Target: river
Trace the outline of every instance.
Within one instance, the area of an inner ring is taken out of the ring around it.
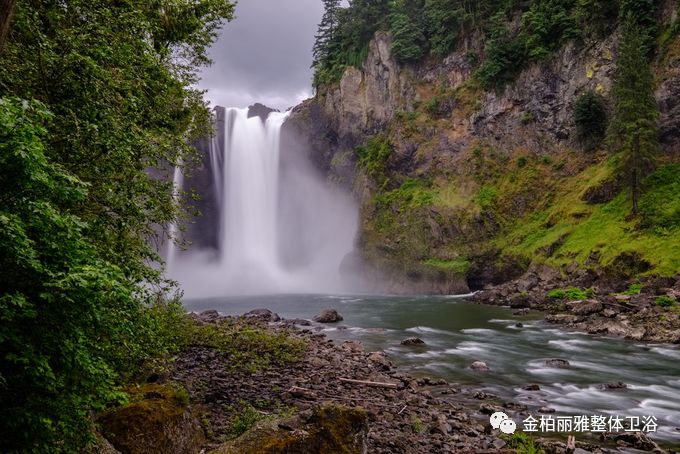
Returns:
[[[680,446],[680,347],[672,345],[653,345],[562,330],[543,322],[538,315],[516,316],[507,308],[479,305],[454,297],[348,296],[316,295],[270,295],[186,300],[184,306],[193,311],[216,309],[225,315],[239,315],[256,308],[268,308],[283,317],[310,319],[324,308],[337,309],[345,319],[337,324],[321,325],[322,332],[335,341],[358,340],[369,350],[384,350],[396,365],[413,375],[443,378],[449,382],[478,386],[484,392],[496,395],[502,399],[526,404],[533,416],[541,406],[553,407],[557,415],[570,416],[591,415],[657,417],[658,431],[649,434],[654,440]],[[545,367],[544,360],[552,358],[566,359],[572,366],[564,369]],[[421,347],[402,346],[399,341],[412,336],[420,337],[427,344]],[[474,372],[469,367],[473,361],[485,361],[490,368],[490,372]],[[627,385],[627,389],[609,390],[601,389],[602,384],[620,381]],[[540,391],[525,391],[522,386],[540,384]]]

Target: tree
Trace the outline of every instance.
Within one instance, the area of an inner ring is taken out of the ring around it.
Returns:
[[[421,30],[422,26],[418,23],[413,15],[409,14],[405,0],[396,0],[391,4],[390,23],[390,30],[393,38],[392,49],[392,53],[397,61],[402,62],[416,61],[420,59],[424,53],[424,37]]]
[[[336,33],[339,23],[338,13],[340,9],[340,0],[323,0],[324,6],[324,14],[318,26],[317,33],[315,36],[315,42],[312,51],[313,58],[312,67],[317,67],[320,63],[328,60],[330,52],[330,45]]]
[[[207,134],[209,114],[200,92],[192,88],[199,66],[208,61],[206,50],[224,19],[232,18],[233,6],[228,0],[135,0],[104,2],[92,0],[63,0],[56,2],[16,2],[11,35],[0,57],[0,270],[0,409],[0,452],[44,453],[81,452],[90,432],[89,412],[117,400],[116,388],[135,372],[149,355],[161,353],[167,346],[157,344],[150,309],[170,284],[164,279],[156,245],[168,237],[160,227],[176,220],[183,210],[173,196],[172,179],[167,175],[175,163],[192,163],[191,137]]]
[[[599,145],[606,132],[607,126],[607,109],[603,98],[598,94],[590,90],[585,92],[577,98],[574,108],[574,121],[576,125],[578,137],[587,150],[591,150]]]
[[[624,20],[621,34],[614,87],[613,86],[614,110],[610,133],[611,144],[621,155],[619,170],[630,186],[632,195],[632,215],[638,215],[638,203],[642,178],[652,169],[659,146],[658,118],[659,113],[653,90],[653,77],[647,57],[646,35],[630,14]]]
[[[1,52],[8,34],[10,27],[14,9],[15,8],[16,0],[0,0],[0,52]]]

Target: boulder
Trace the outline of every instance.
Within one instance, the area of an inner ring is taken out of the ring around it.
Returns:
[[[598,313],[603,310],[603,304],[596,300],[588,300],[570,306],[573,313],[579,315],[590,315]]]
[[[480,361],[476,361],[471,364],[470,368],[473,370],[478,371],[488,371],[490,370],[488,366],[485,362]]]
[[[566,360],[557,358],[551,358],[553,359],[548,359],[544,361],[544,365],[548,367],[554,368],[558,368],[563,369],[568,368],[572,365]]]
[[[538,391],[540,390],[540,386],[537,384],[530,384],[522,387],[523,390],[532,391]]]
[[[204,433],[198,420],[190,411],[188,405],[188,396],[184,390],[171,385],[147,384],[128,391],[132,403],[105,413],[99,420],[104,437],[112,444],[114,448],[124,454],[198,454],[204,441]]]
[[[281,320],[278,314],[275,313],[268,309],[256,309],[243,314],[247,318],[256,318],[263,321],[268,322],[277,322]]]
[[[310,415],[305,412],[296,417],[285,420],[266,421],[258,424],[250,430],[235,440],[227,443],[210,452],[209,454],[272,454],[287,453],[304,454],[331,453],[364,454],[367,450],[368,425],[366,412],[359,408],[352,408],[331,404],[326,404],[314,409]]]
[[[410,346],[421,345],[425,345],[425,342],[421,339],[417,337],[410,337],[401,341],[401,345]]]
[[[320,323],[335,323],[343,320],[343,318],[336,310],[332,309],[325,309],[319,314],[314,317],[314,321]]]
[[[373,352],[368,355],[368,359],[373,362],[381,366],[385,370],[389,370],[392,366],[391,362],[388,357],[385,353],[381,351],[376,351],[378,352]]]

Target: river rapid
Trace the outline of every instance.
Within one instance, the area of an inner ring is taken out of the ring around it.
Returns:
[[[239,315],[257,308],[267,308],[288,319],[299,318],[310,320],[324,308],[337,309],[345,319],[341,323],[316,326],[329,337],[337,341],[358,340],[369,350],[384,350],[396,365],[412,375],[442,378],[449,382],[479,387],[480,391],[498,396],[502,399],[527,405],[531,414],[540,419],[538,408],[547,406],[556,410],[555,416],[655,416],[659,427],[649,436],[657,441],[680,446],[680,347],[673,345],[652,345],[561,330],[542,321],[540,315],[515,316],[509,308],[478,305],[459,297],[345,296],[321,295],[267,295],[186,300],[185,305],[190,312],[214,309],[226,315]],[[553,358],[568,360],[571,366],[565,369],[546,367],[544,361]],[[401,346],[401,340],[415,335],[425,342],[425,346]],[[484,361],[491,369],[487,372],[475,372],[468,367],[475,361]],[[624,389],[603,389],[603,384],[621,382],[628,386]],[[529,384],[538,384],[541,391],[527,391],[522,388]]]

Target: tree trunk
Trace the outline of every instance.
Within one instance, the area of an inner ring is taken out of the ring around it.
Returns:
[[[639,173],[638,169],[634,169],[632,177],[632,205],[633,203],[632,211],[632,215],[637,216],[638,214],[638,208],[639,186]]]
[[[9,33],[11,20],[13,15],[16,0],[0,0],[0,52],[2,52],[5,42]]]

